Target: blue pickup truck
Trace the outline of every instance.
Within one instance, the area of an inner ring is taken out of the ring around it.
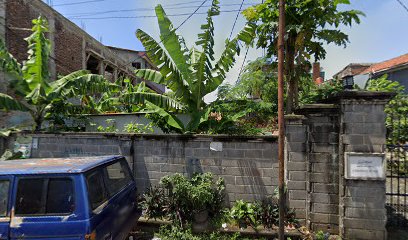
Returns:
[[[94,157],[47,159],[35,159],[4,161],[0,162],[0,240],[19,239],[60,239],[67,240],[82,239],[86,240],[125,239],[140,215],[136,199],[137,194],[135,182],[125,158],[120,156],[104,156],[100,157]]]

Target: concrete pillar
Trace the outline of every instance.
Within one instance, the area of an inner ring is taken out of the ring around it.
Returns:
[[[285,130],[286,134],[285,143],[285,167],[286,183],[288,191],[287,195],[288,203],[288,207],[291,209],[295,209],[296,213],[296,218],[299,219],[300,224],[309,226],[310,222],[306,220],[309,219],[307,208],[308,194],[308,181],[307,146],[306,144],[307,140],[307,126],[303,124],[304,117],[300,115],[289,115],[285,117]]]
[[[100,75],[104,76],[105,72],[106,65],[105,64],[103,60],[100,60],[98,66],[99,75]]]
[[[307,154],[306,155],[306,176],[307,192],[306,201],[307,205],[306,212],[308,227],[316,232],[320,230],[334,234],[339,234],[339,198],[338,194],[339,190],[338,157],[338,132],[339,128],[338,115],[338,106],[334,104],[313,104],[304,106],[295,113],[304,115],[303,125],[307,126],[307,137],[305,141]]]
[[[363,153],[368,154],[368,158],[372,158],[376,154],[384,153],[386,140],[386,130],[385,121],[386,115],[384,111],[385,105],[392,96],[390,93],[366,92],[353,92],[349,91],[338,95],[341,115],[340,144],[339,148],[340,162],[339,172],[340,174],[340,228],[341,230],[340,235],[345,239],[359,239],[382,240],[387,239],[386,222],[386,211],[385,207],[386,197],[386,179],[374,180],[354,179],[346,178],[345,171],[347,167],[346,156],[349,153]]]

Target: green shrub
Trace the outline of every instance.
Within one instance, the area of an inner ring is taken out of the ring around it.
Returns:
[[[206,233],[197,234],[193,234],[191,230],[189,229],[183,229],[179,227],[175,226],[165,226],[161,227],[157,236],[158,237],[162,240],[244,240],[255,239],[253,238],[245,238],[241,237],[239,233],[231,234],[226,234],[218,232]],[[255,238],[259,240],[264,240],[264,238]]]
[[[190,179],[180,174],[176,174],[162,178],[158,187],[152,188],[144,195],[143,205],[146,211],[146,215],[150,218],[157,218],[162,217],[167,218],[183,226],[192,222],[195,214],[205,210],[209,212],[209,217],[213,219],[221,216],[224,202],[225,192],[225,187],[224,180],[221,178],[215,180],[211,173],[205,173],[203,174],[196,174]]]
[[[155,186],[148,189],[146,193],[143,196],[142,203],[141,201],[142,207],[145,211],[145,215],[150,219],[151,218],[156,219],[165,218],[167,217],[168,203],[168,199],[163,188],[159,186]]]
[[[258,227],[258,222],[257,215],[258,209],[257,205],[252,203],[241,200],[237,200],[233,206],[230,211],[230,217],[233,222],[239,225],[239,227],[244,228],[248,226],[253,226],[251,227],[256,228],[257,225]]]

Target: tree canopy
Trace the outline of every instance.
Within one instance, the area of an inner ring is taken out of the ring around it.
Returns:
[[[318,61],[325,58],[326,52],[323,45],[333,43],[339,46],[346,46],[349,41],[348,35],[339,29],[340,25],[350,26],[354,23],[360,23],[360,17],[365,15],[361,11],[355,10],[340,10],[340,5],[350,5],[350,0],[290,0],[286,2],[285,14],[286,16],[285,43],[285,70],[286,80],[288,84],[287,99],[287,112],[292,112],[293,108],[297,106],[299,85],[300,78],[309,72],[311,59]],[[246,9],[243,13],[249,22],[257,23],[257,47],[266,49],[268,57],[277,56],[278,27],[279,17],[278,0],[265,0],[264,3]]]

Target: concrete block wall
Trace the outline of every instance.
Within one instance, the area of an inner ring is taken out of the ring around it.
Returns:
[[[265,197],[272,195],[278,183],[277,141],[275,137],[251,138],[233,138],[226,136],[211,137],[207,136],[153,135],[141,135],[137,136],[113,134],[74,134],[39,134],[30,136],[38,139],[38,149],[32,149],[32,157],[58,157],[120,154],[126,156],[137,181],[139,192],[143,191],[151,185],[157,184],[162,177],[176,173],[190,175],[195,172],[210,172],[225,179],[227,199],[230,203],[240,199],[249,201],[260,200]],[[222,142],[222,151],[210,151],[211,142]]]
[[[349,180],[343,178],[341,184],[340,201],[342,221],[341,222],[342,235],[349,239],[387,239],[386,224],[385,194],[386,192],[385,180],[368,181],[360,180]],[[384,111],[384,108],[387,101],[374,99],[369,101],[365,99],[344,99],[340,102],[342,117],[341,121],[342,123],[342,144],[340,148],[344,163],[344,157],[347,152],[372,153],[384,153],[386,129],[384,124],[386,115]],[[343,167],[339,173],[344,176]]]
[[[307,208],[308,194],[309,189],[307,184],[309,181],[307,147],[307,126],[302,123],[304,117],[294,115],[292,116],[287,116],[285,123],[286,145],[285,147],[286,151],[285,156],[286,154],[286,183],[288,191],[287,193],[288,207],[296,210],[296,216],[302,225],[308,224],[307,219],[309,219]]]
[[[321,230],[325,232],[329,232],[335,234],[339,234],[339,200],[338,196],[339,188],[339,172],[338,149],[339,137],[338,133],[339,127],[337,106],[331,105],[317,105],[314,110],[306,111],[304,115],[306,118],[305,123],[309,129],[308,138],[309,176],[308,207],[311,214],[309,215],[310,228],[316,231]]]

